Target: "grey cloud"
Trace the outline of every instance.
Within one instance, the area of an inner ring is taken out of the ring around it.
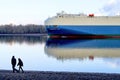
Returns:
[[[118,13],[120,13],[120,0],[116,0],[112,3],[109,3],[102,8],[102,12],[106,13],[108,15],[114,15]]]

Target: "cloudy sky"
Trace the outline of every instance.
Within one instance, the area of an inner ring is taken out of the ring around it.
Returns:
[[[120,11],[120,0],[0,0],[0,24],[8,24],[12,23],[13,24],[44,24],[44,20],[48,18],[49,17],[56,15],[56,13],[63,11],[68,12],[66,13],[71,13],[75,14],[80,13],[87,13],[85,14],[93,13],[97,15],[118,15]]]
[[[108,15],[120,15],[120,0],[112,0],[108,1],[108,2],[104,7],[103,5],[102,12],[103,10],[105,14],[106,13]]]

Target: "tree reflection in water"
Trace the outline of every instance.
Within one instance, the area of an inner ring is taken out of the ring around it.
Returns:
[[[43,43],[46,42],[47,38],[47,36],[0,36],[0,43],[9,43],[14,42],[23,43],[23,42],[31,44],[39,43]]]

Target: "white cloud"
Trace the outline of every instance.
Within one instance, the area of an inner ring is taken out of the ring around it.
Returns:
[[[107,3],[110,4],[115,4],[116,2],[116,0],[111,0]]]
[[[120,0],[110,0],[102,9],[101,11],[106,14],[108,15],[112,15],[110,16],[115,15],[119,15],[120,13]]]

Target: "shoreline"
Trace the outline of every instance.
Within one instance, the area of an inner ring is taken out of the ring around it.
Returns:
[[[0,70],[0,80],[120,80],[120,74],[116,73],[88,73],[84,72],[86,73],[82,72],[60,72],[44,71],[26,71],[23,73],[12,73],[12,71],[10,70]]]

